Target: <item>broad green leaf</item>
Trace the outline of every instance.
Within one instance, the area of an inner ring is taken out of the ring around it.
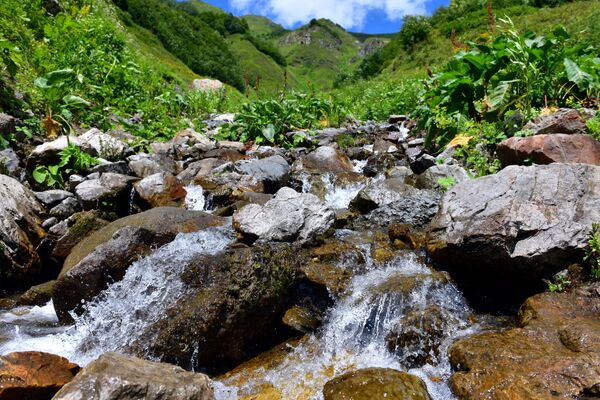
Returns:
[[[45,167],[39,167],[39,166],[33,171],[32,175],[34,179],[38,184],[43,184],[47,177],[47,173],[48,172],[44,171]]]
[[[496,109],[505,102],[505,99],[509,91],[510,87],[511,81],[502,81],[497,85],[495,86],[489,94],[488,99],[488,104],[492,109]]]
[[[62,70],[58,70],[48,73],[45,77],[47,80],[49,86],[52,86],[63,83],[75,77],[75,73],[73,69],[64,69]]]
[[[565,58],[564,61],[565,70],[567,74],[568,79],[579,86],[583,86],[588,82],[592,81],[592,76],[589,74],[581,70],[577,64],[568,58]]]
[[[275,128],[273,124],[269,124],[267,127],[262,130],[262,133],[265,138],[270,142],[272,143],[274,141],[275,135]]]
[[[80,97],[73,95],[67,95],[63,97],[63,102],[69,107],[74,108],[90,106],[92,104],[91,103],[84,99]]]
[[[34,85],[39,88],[46,89],[50,88],[47,78],[40,77],[36,79],[35,78]]]

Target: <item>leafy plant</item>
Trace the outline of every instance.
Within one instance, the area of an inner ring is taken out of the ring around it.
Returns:
[[[405,49],[410,50],[418,43],[426,39],[432,28],[429,17],[421,16],[408,15],[403,17],[403,21],[401,29],[398,35],[398,37]]]
[[[64,179],[71,174],[86,172],[100,162],[96,158],[84,152],[77,146],[71,144],[59,153],[60,159],[59,163],[55,165],[45,166],[37,166],[32,175],[34,179],[38,184],[53,188],[60,187],[64,187]]]
[[[448,177],[443,177],[439,178],[437,182],[441,187],[443,191],[446,191],[456,184],[456,182],[455,178],[451,176],[446,176]]]
[[[590,119],[586,122],[586,126],[589,134],[595,138],[595,139],[600,141],[600,115],[597,114],[597,115]]]
[[[584,260],[589,264],[590,268],[591,276],[595,279],[600,279],[600,223],[594,223],[588,237],[588,245],[586,250],[586,254]]]
[[[557,292],[559,293],[563,292],[571,285],[570,281],[564,278],[560,277],[558,277],[554,282],[547,280],[546,281],[546,282],[548,286],[548,291],[553,293]]]

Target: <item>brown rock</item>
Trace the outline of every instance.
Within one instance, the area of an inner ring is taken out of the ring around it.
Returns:
[[[413,375],[391,369],[377,368],[367,368],[342,375],[328,382],[323,390],[324,400],[429,400],[430,398],[425,384],[421,379]]]
[[[183,205],[187,192],[179,182],[176,177],[168,173],[159,173],[147,177],[134,184],[135,189],[143,201],[152,208],[156,207],[169,206],[178,207]]]
[[[535,135],[560,133],[565,134],[576,134],[585,132],[586,128],[586,120],[592,117],[586,113],[581,113],[577,110],[571,109],[560,109],[553,113],[548,115],[543,115],[526,124],[523,129],[533,131]]]
[[[20,353],[13,353],[0,357],[0,400],[49,400],[66,384],[72,380],[79,370],[78,366],[59,356],[38,352],[22,352]]]
[[[600,309],[599,282],[585,287],[581,287],[569,293],[543,293],[528,299],[519,310],[519,327],[502,332],[482,333],[458,341],[450,348],[450,360],[456,371],[451,380],[452,390],[462,399],[525,399],[574,398],[597,389],[600,382]]]
[[[600,165],[600,143],[591,136],[584,134],[551,134],[547,135],[539,135],[527,137],[513,137],[504,141],[497,146],[497,152],[503,166],[524,164],[528,161],[537,164],[548,164],[556,162],[565,163],[580,163],[596,165]]]
[[[39,285],[33,286],[18,299],[18,304],[23,305],[40,306],[44,305],[52,298],[52,294],[56,281],[54,280]]]
[[[101,214],[95,211],[88,211],[74,214],[66,221],[67,229],[56,238],[56,243],[52,252],[52,256],[61,259],[66,258],[70,253],[73,247],[92,233],[106,226],[109,222],[103,219]]]

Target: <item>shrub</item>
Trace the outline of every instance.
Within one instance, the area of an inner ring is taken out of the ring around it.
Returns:
[[[64,187],[65,178],[72,174],[86,172],[92,167],[100,163],[97,159],[86,153],[82,152],[79,147],[71,144],[64,150],[59,153],[60,157],[60,161],[58,164],[49,166],[39,166],[33,171],[32,175],[34,179],[38,184],[51,188]]]
[[[418,43],[426,39],[432,28],[428,17],[407,15],[403,17],[403,21],[401,29],[398,35],[400,41],[406,50],[410,50]]]

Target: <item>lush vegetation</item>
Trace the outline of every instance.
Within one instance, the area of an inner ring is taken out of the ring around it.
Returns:
[[[584,260],[586,262],[589,264],[591,276],[596,279],[600,279],[600,223],[594,223],[589,234],[588,243]]]
[[[43,187],[56,188],[64,188],[65,180],[69,175],[79,173],[88,172],[91,168],[99,163],[97,159],[84,152],[77,146],[71,144],[59,153],[60,159],[59,163],[55,165],[43,165],[37,166],[32,175],[36,182]]]

